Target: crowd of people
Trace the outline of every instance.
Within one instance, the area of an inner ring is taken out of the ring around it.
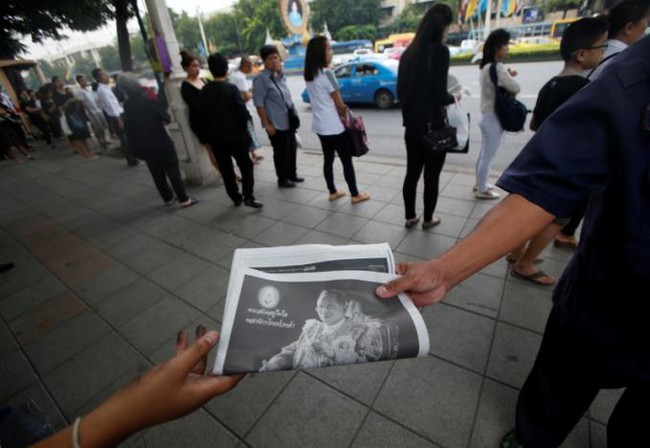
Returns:
[[[502,448],[558,447],[585,412],[601,387],[627,387],[608,423],[608,445],[631,446],[644,439],[650,393],[650,359],[647,317],[650,310],[645,286],[650,275],[649,187],[650,159],[650,37],[641,39],[650,19],[650,5],[647,0],[625,0],[613,8],[607,19],[585,17],[568,26],[559,49],[565,66],[540,91],[530,125],[535,134],[496,184],[509,194],[482,219],[471,234],[438,258],[423,262],[399,263],[397,279],[376,289],[378,298],[389,298],[406,291],[419,308],[440,302],[450,289],[503,255],[513,263],[511,275],[546,286],[556,280],[534,267],[548,242],[578,250],[555,289],[552,308],[538,356],[521,392],[517,406],[515,430],[504,437]],[[275,46],[264,46],[260,52],[265,68],[250,87],[246,82],[228,83],[228,61],[218,53],[207,58],[213,81],[199,78],[200,61],[184,53],[183,66],[189,75],[180,88],[189,110],[191,126],[223,177],[226,191],[235,206],[263,207],[253,193],[257,143],[249,105],[251,100],[271,141],[278,188],[293,188],[305,179],[298,176],[296,160],[296,131],[300,124]],[[217,332],[197,332],[197,342],[189,349],[185,333],[178,335],[178,355],[114,396],[88,416],[39,445],[52,446],[115,444],[139,429],[186,414],[236,385],[242,376],[205,377],[205,355],[217,343]],[[398,80],[407,152],[407,170],[403,186],[406,228],[419,223],[415,208],[417,182],[424,171],[424,230],[441,223],[434,214],[445,153],[433,151],[422,139],[427,129],[446,126],[446,106],[458,100],[446,90],[450,55],[443,39],[453,19],[450,7],[437,2],[425,13],[414,40],[401,59]],[[332,53],[326,38],[314,37],[307,46],[305,77],[313,108],[313,130],[321,141],[324,158],[323,173],[330,201],[346,196],[333,182],[333,157],[338,153],[353,204],[369,200],[369,193],[359,192],[343,120],[347,113],[334,74],[328,68]],[[136,156],[145,160],[164,201],[170,206],[176,196],[183,206],[197,203],[183,189],[174,148],[168,136],[157,140],[169,118],[155,100],[149,99],[132,75],[121,75],[117,84],[124,95],[122,125],[114,119],[114,128],[122,129]],[[494,104],[498,87],[515,96],[520,91],[515,72],[503,64],[511,37],[504,29],[496,29],[487,37],[480,66],[482,143],[476,169],[475,198],[489,200],[501,197],[487,181],[490,168],[504,132]],[[78,151],[86,157],[87,125],[74,122],[84,109],[82,102],[67,91],[58,79],[47,97],[66,119]],[[316,358],[305,342],[311,336],[306,329],[301,339],[267,361],[263,370],[274,370],[283,363],[310,367],[315,361],[303,363],[296,360]],[[321,322],[313,322],[313,332],[342,321],[342,304],[335,294],[325,291],[317,304]],[[583,216],[585,221],[580,244],[572,235]],[[235,160],[241,174],[241,194],[231,159]],[[92,76],[104,85],[104,74],[97,72]],[[490,67],[496,69],[497,81],[490,80]],[[53,111],[43,99],[40,110]],[[239,70],[246,75],[245,58]]]

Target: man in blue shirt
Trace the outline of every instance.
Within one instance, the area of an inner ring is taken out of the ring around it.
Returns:
[[[378,297],[390,297],[407,290],[418,307],[439,302],[451,288],[532,236],[556,218],[568,217],[581,200],[592,197],[583,227],[581,245],[563,274],[553,296],[554,303],[535,364],[522,390],[518,401],[515,433],[504,439],[503,447],[558,447],[585,412],[601,388],[627,387],[608,421],[608,446],[632,446],[646,439],[646,426],[650,419],[650,295],[648,288],[650,277],[650,37],[646,37],[628,49],[596,80],[575,95],[550,116],[497,183],[511,194],[486,215],[470,235],[439,258],[425,262],[399,264],[396,270],[402,277],[377,289]]]

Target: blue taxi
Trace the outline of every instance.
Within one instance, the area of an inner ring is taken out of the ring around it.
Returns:
[[[337,66],[334,70],[339,86],[342,99],[347,103],[374,103],[378,108],[387,109],[394,105],[397,100],[397,72],[399,61],[388,59],[366,59],[353,61]],[[306,104],[310,102],[308,93],[306,89],[301,93],[302,99]]]

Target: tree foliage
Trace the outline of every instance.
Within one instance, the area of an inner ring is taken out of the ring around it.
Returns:
[[[243,50],[247,53],[257,53],[265,40],[267,28],[274,38],[286,37],[288,33],[283,24],[281,19],[277,0],[239,0],[233,7],[236,24],[240,32],[240,39]]]
[[[12,59],[26,49],[20,41],[21,35],[29,35],[34,42],[41,42],[47,38],[62,39],[61,30],[66,27],[73,30],[84,31],[94,30],[115,16],[113,10],[108,2],[104,0],[59,0],[53,1],[31,0],[2,0],[0,4],[0,58]]]
[[[336,40],[341,41],[345,41],[361,39],[375,40],[378,31],[376,26],[372,25],[349,25],[339,29],[335,34]]]
[[[390,33],[394,33],[415,32],[419,24],[423,14],[423,9],[416,4],[412,3],[402,10],[402,11],[388,28]]]
[[[337,31],[344,27],[352,25],[371,25],[378,26],[382,13],[380,8],[381,0],[315,0],[310,3],[311,15],[311,22],[314,29],[321,29],[326,21],[330,31],[336,34]]]

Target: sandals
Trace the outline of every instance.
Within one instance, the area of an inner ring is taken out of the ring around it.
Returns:
[[[550,286],[554,284],[555,280],[550,276],[541,270],[531,274],[525,274],[515,271],[513,268],[510,272],[513,277],[526,281],[534,283],[541,286]],[[552,282],[546,283],[540,280],[545,277],[550,278]]]
[[[433,217],[431,221],[423,221],[422,226],[422,230],[427,230],[440,224],[441,223],[441,219],[437,217]]]
[[[512,256],[512,254],[510,254],[506,257],[506,261],[509,263],[515,263],[520,260],[519,259]],[[544,258],[540,256],[539,256],[534,259],[533,263],[536,264],[542,263],[544,260]]]
[[[352,204],[356,204],[370,199],[370,194],[366,192],[360,192],[357,196],[353,196],[351,200]]]
[[[329,194],[329,201],[334,201],[346,195],[346,193],[342,191],[338,190],[334,193]]]
[[[574,235],[566,240],[561,240],[556,237],[554,241],[554,246],[560,248],[573,249],[577,249],[578,247],[579,242],[575,237]]]
[[[405,224],[404,223],[405,228],[410,228],[417,224],[419,222],[420,218],[421,217],[417,216],[413,218],[406,219]]]
[[[197,204],[199,203],[199,200],[194,198],[190,198],[190,202],[185,204],[181,203],[181,207],[183,208],[187,208]]]

